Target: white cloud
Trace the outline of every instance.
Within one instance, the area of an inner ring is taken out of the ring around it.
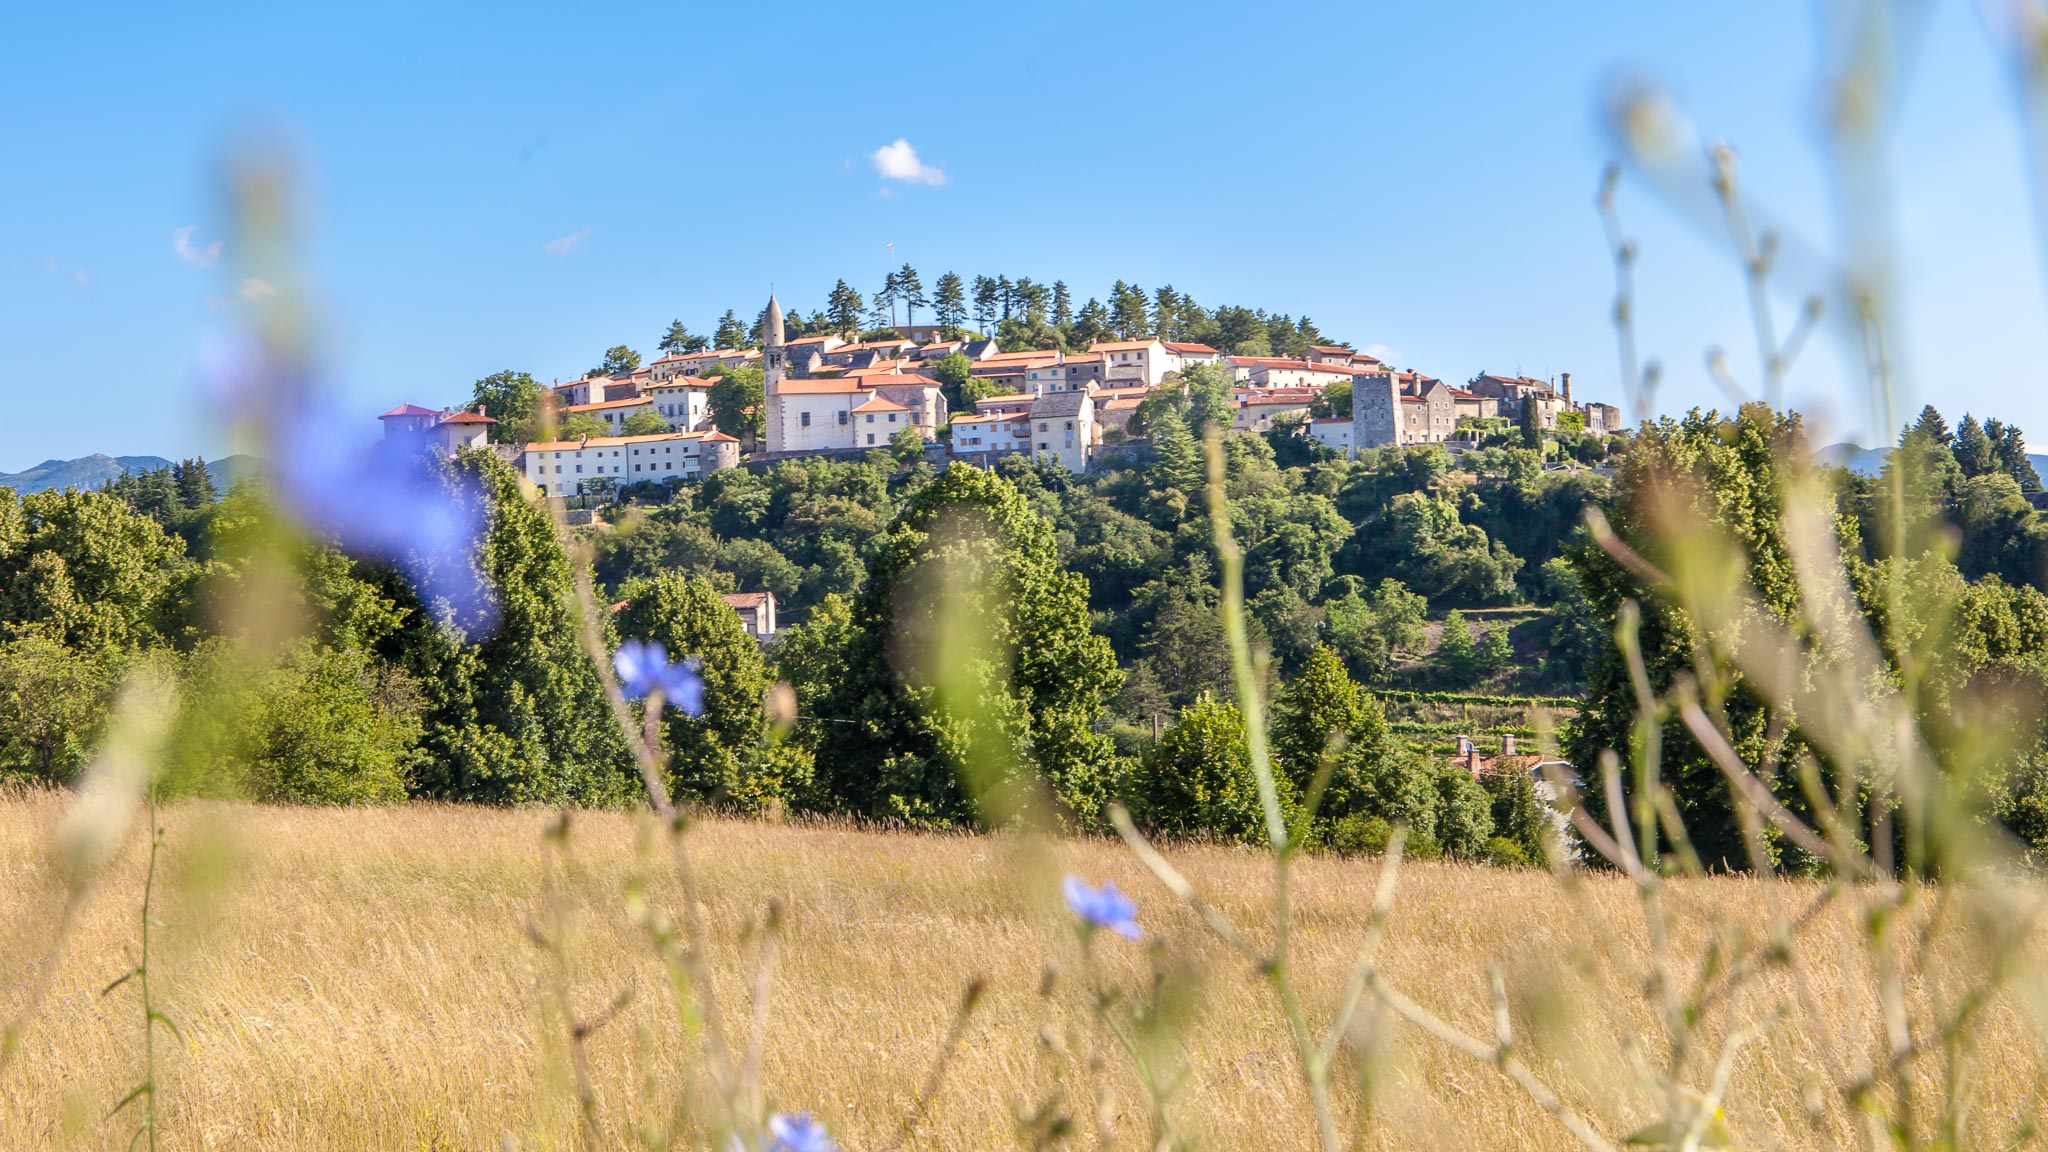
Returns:
[[[175,230],[172,234],[172,247],[175,254],[181,259],[202,268],[212,268],[217,262],[221,253],[221,242],[215,241],[202,248],[193,248],[192,239],[197,225],[186,225]]]
[[[243,300],[250,301],[276,296],[279,290],[271,283],[258,277],[246,277],[240,283],[236,294]]]
[[[91,281],[91,277],[86,269],[80,268],[72,274],[71,279],[76,283],[80,285],[88,285]]]
[[[875,168],[885,179],[917,184],[942,185],[946,180],[945,174],[939,168],[925,164],[905,138],[900,138],[876,150],[872,157]]]
[[[557,256],[565,256],[582,248],[592,234],[592,228],[584,227],[570,234],[548,241],[541,246],[544,253]]]
[[[1383,343],[1374,343],[1363,349],[1364,353],[1371,356],[1385,364],[1393,364],[1397,362],[1402,354],[1399,349]]]

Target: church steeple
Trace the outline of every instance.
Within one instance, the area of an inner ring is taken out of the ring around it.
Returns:
[[[771,293],[763,326],[763,352],[764,392],[769,395],[774,395],[785,371],[785,330],[782,310],[776,297]]]

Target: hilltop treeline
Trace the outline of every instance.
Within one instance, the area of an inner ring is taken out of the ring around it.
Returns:
[[[1168,284],[1150,292],[1134,282],[1116,281],[1105,297],[1079,299],[1063,279],[1044,284],[1027,276],[942,274],[927,288],[919,271],[908,263],[886,275],[883,284],[869,296],[840,278],[823,303],[806,313],[801,307],[785,308],[786,338],[831,333],[850,339],[917,324],[919,315],[953,335],[973,331],[994,336],[1003,348],[1085,349],[1093,341],[1147,338],[1207,344],[1224,353],[1253,356],[1298,356],[1313,345],[1339,343],[1323,334],[1311,317],[1236,305],[1208,307]],[[693,334],[679,318],[670,324],[654,345],[662,354],[760,345],[766,307],[747,321],[729,308],[706,335]],[[640,355],[622,344],[607,350],[593,374],[638,368]]]

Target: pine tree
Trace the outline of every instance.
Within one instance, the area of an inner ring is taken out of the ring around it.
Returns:
[[[2018,427],[1994,419],[1986,422],[1984,430],[1993,445],[1999,468],[2014,478],[2024,491],[2039,491],[2042,487],[2041,479],[2027,453],[2023,433]]]
[[[705,338],[691,335],[684,324],[679,318],[671,323],[658,345],[659,350],[666,354],[692,353],[702,350],[706,343]]]
[[[1027,323],[1034,325],[1041,325],[1045,323],[1047,315],[1047,291],[1044,286],[1035,282],[1028,278],[1021,278],[1014,287],[1020,310]]]
[[[1015,300],[1014,286],[1006,275],[999,275],[996,281],[995,290],[996,301],[1000,308],[1000,320],[1006,320],[1011,317]]]
[[[714,335],[713,340],[718,349],[724,350],[740,348],[747,341],[747,330],[733,310],[728,309],[721,318]]]
[[[1072,341],[1076,347],[1085,348],[1096,342],[1108,339],[1112,333],[1110,312],[1098,299],[1090,298],[1081,308],[1072,326]]]
[[[1966,477],[1982,476],[1994,470],[1998,463],[1993,443],[1972,415],[1966,413],[1956,428],[1951,449]]]
[[[1908,431],[1921,433],[1929,437],[1935,442],[1945,447],[1949,446],[1954,439],[1942,414],[1931,405],[1926,405]],[[1901,443],[1905,438],[1902,433]]]
[[[1181,341],[1213,343],[1214,320],[1191,295],[1181,293],[1175,327],[1178,337]]]
[[[1247,356],[1268,356],[1272,351],[1264,315],[1242,307],[1226,306],[1218,309],[1215,315],[1215,346],[1229,354]]]
[[[1284,313],[1268,317],[1267,323],[1268,337],[1272,355],[1296,359],[1305,353],[1308,343],[1303,337],[1291,317]]]
[[[843,278],[836,282],[828,300],[827,317],[830,327],[844,339],[853,339],[860,329],[864,303],[860,293],[849,285]]]
[[[219,497],[203,457],[181,461],[173,467],[173,477],[179,496],[180,503],[188,510],[195,510],[213,504]]]
[[[1056,280],[1052,289],[1051,317],[1052,323],[1063,328],[1072,324],[1074,320],[1073,302],[1069,287],[1064,280]]]
[[[915,313],[918,308],[927,307],[929,303],[918,273],[907,261],[895,275],[897,297],[904,305],[904,324],[915,325]]]
[[[935,318],[949,336],[958,336],[967,317],[967,300],[962,280],[956,273],[948,271],[936,282],[932,303]]]
[[[1150,322],[1147,313],[1148,298],[1140,287],[1118,280],[1113,287],[1110,305],[1111,325],[1118,339],[1131,340],[1140,338],[1150,330]]]
[[[888,272],[880,291],[872,298],[870,312],[871,328],[893,328],[896,322],[895,306],[900,297],[900,284],[898,271]]]
[[[1163,341],[1174,339],[1179,317],[1180,297],[1170,284],[1162,287],[1154,294],[1153,315],[1153,336]]]
[[[984,333],[991,330],[995,321],[1001,293],[1001,287],[997,280],[978,274],[974,279],[972,297],[977,328]]]

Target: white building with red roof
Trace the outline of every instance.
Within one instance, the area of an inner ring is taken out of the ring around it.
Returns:
[[[738,442],[730,436],[713,431],[639,436],[599,437],[527,443],[522,461],[525,478],[551,496],[570,496],[600,486],[617,487],[640,482],[679,482],[738,465]]]
[[[1157,386],[1177,364],[1170,364],[1165,344],[1157,339],[1099,342],[1091,344],[1087,352],[1103,354],[1104,360],[1103,380],[1108,381],[1140,380],[1148,386]]]

